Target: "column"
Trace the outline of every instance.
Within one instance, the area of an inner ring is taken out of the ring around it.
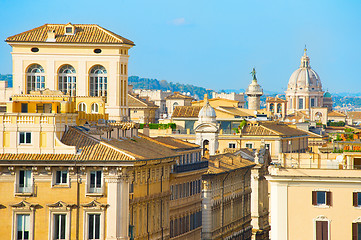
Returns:
[[[259,183],[259,167],[257,166],[254,168],[252,168],[251,173],[251,187],[252,191],[251,196],[251,211],[252,221],[251,223],[254,229],[260,229],[259,224],[259,219],[260,215],[259,210],[259,201],[260,203],[259,196],[259,190],[260,192]]]
[[[288,188],[287,184],[279,183],[280,182],[270,181],[271,176],[270,178],[266,178],[268,179],[271,186],[271,195],[270,199],[271,203],[270,205],[272,210],[271,215],[271,239],[284,240],[288,240],[288,224],[287,220],[288,208]]]
[[[108,187],[107,198],[109,207],[107,209],[107,219],[106,240],[118,240],[129,239],[128,233],[129,229],[129,178],[124,171],[115,170],[111,170],[108,176],[104,177]]]
[[[206,240],[211,239],[212,235],[212,209],[211,211],[212,205],[212,193],[210,180],[203,180],[202,183],[203,183],[202,204],[202,231],[201,238],[202,240]]]

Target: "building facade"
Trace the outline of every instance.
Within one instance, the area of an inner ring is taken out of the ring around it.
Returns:
[[[127,98],[128,88],[128,50],[134,46],[133,42],[97,25],[87,24],[47,24],[7,38],[6,41],[12,48],[13,74],[13,88],[7,89],[12,95],[19,94],[28,94],[32,91],[49,89],[61,91],[65,94],[72,96],[102,96],[106,98],[105,107],[110,119],[121,120],[128,116]]]

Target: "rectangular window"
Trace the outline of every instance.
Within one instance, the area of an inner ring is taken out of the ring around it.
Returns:
[[[315,99],[313,98],[311,98],[311,107],[314,107],[315,105]]]
[[[28,113],[28,104],[26,103],[21,103],[21,112],[24,113]]]
[[[328,221],[316,221],[316,240],[328,240]]]
[[[56,175],[55,184],[58,185],[63,184],[67,184],[68,182],[68,172],[66,171],[56,171]]]
[[[229,143],[229,148],[236,148],[236,144],[234,143]]]
[[[353,192],[353,206],[356,207],[360,207],[361,205],[361,192]]]
[[[54,214],[54,234],[53,239],[55,240],[66,239],[66,214]]]
[[[305,99],[301,98],[299,100],[299,109],[303,109],[304,107],[304,105],[303,100]]]
[[[102,171],[91,171],[90,174],[90,181],[89,192],[92,193],[101,193],[102,191]]]
[[[332,201],[331,196],[332,198],[332,193],[328,191],[312,191],[312,205],[319,206],[321,205],[330,206],[332,205]]]
[[[30,215],[28,214],[19,214],[15,216],[17,217],[16,233],[16,240],[29,240],[30,238]]]
[[[100,214],[88,214],[88,239],[91,240],[100,239]]]
[[[18,189],[17,187],[18,193],[31,193],[32,191],[32,185],[31,170],[20,170],[19,172],[18,185]]]
[[[19,132],[19,144],[31,144],[31,132]]]
[[[252,149],[253,148],[253,144],[251,143],[246,143],[246,148],[248,148]]]
[[[361,223],[352,223],[352,240],[361,240]]]

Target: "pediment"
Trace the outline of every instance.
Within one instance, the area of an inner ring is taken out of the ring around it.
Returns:
[[[26,201],[24,200],[20,202],[15,204],[13,204],[9,205],[13,208],[25,210],[33,210],[38,208],[42,208],[41,207],[39,204],[29,203]]]
[[[58,201],[58,202],[51,204],[46,205],[50,208],[63,209],[68,209],[76,207],[76,204],[68,204],[62,201]]]
[[[83,206],[81,207],[86,208],[95,209],[102,210],[108,207],[110,205],[106,204],[104,204],[97,202],[99,201],[94,200],[89,203],[81,205]]]

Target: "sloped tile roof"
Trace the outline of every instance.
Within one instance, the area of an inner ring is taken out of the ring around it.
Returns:
[[[245,159],[238,155],[236,155],[229,153],[225,153],[227,154],[222,154],[211,156],[210,156],[207,175],[208,174],[219,174],[243,168],[252,167],[256,165],[254,162]]]
[[[174,92],[173,94],[165,98],[166,99],[192,99],[194,98],[178,93],[180,92]]]
[[[334,111],[332,111],[328,113],[328,116],[331,117],[346,117],[346,115],[340,112]]]
[[[128,94],[128,103],[130,108],[134,107],[137,108],[159,108],[158,106],[153,103],[140,98],[131,94]]]
[[[56,43],[81,43],[104,44],[123,44],[134,45],[134,42],[112,32],[98,25],[94,24],[72,24],[75,28],[75,34],[71,35],[65,35],[65,24],[44,24],[44,25],[15,35],[7,38],[5,42],[38,42],[36,43],[46,42],[47,38],[48,31],[55,31],[55,35]]]
[[[202,109],[202,106],[176,106],[172,114],[172,118],[183,117],[187,117],[192,118],[190,117],[197,118],[198,118],[199,111]]]
[[[361,112],[359,111],[354,111],[352,112],[347,112],[347,114],[348,118],[353,119],[357,120],[355,119],[361,119]]]
[[[242,135],[247,136],[251,135],[252,136],[303,136],[307,135],[307,133],[301,130],[290,127],[285,124],[280,123],[276,122],[255,122],[257,123],[246,124],[242,130],[241,136]]]
[[[196,144],[181,140],[182,139],[178,139],[170,137],[156,137],[154,139],[162,143],[171,148],[176,149],[189,149],[200,148],[200,146]]]

